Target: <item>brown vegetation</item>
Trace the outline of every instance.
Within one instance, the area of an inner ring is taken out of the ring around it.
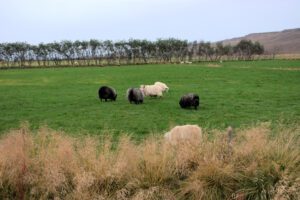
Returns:
[[[101,139],[92,137],[80,138],[73,138],[62,133],[45,128],[41,128],[37,133],[33,133],[25,126],[17,130],[12,130],[0,139],[0,199],[141,199],[300,199],[300,126],[296,125],[289,128],[283,126],[273,130],[267,123],[256,127],[244,130],[237,130],[228,138],[227,133],[218,131],[211,133],[203,132],[202,143],[192,143],[178,144],[176,147],[165,142],[162,138],[154,137],[147,138],[138,144],[126,136],[120,137],[117,143],[109,138]]]

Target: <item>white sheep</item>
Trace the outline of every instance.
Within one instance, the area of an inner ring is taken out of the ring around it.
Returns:
[[[168,92],[169,88],[166,84],[158,81],[153,84],[156,85],[162,88],[163,92],[166,92],[164,91]]]
[[[140,88],[141,91],[143,92],[144,96],[150,96],[161,97],[163,96],[162,92],[163,90],[160,86],[156,85],[141,85]]]
[[[201,142],[202,138],[202,129],[197,125],[184,125],[180,126],[176,126],[169,131],[170,132],[165,133],[164,137],[166,141],[170,142],[172,145],[176,145],[179,142],[187,142],[185,141],[196,143]]]

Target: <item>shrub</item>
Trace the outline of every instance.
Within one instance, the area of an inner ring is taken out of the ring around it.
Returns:
[[[13,130],[0,138],[0,199],[141,199],[296,199],[300,199],[300,181],[299,177],[300,167],[300,125],[288,128],[282,127],[273,131],[267,123],[253,128],[242,130],[236,130],[235,137],[229,142],[227,138],[227,133],[218,131],[214,133],[213,137],[208,137],[205,131],[201,143],[191,143],[184,141],[174,146],[165,141],[160,137],[149,137],[138,143],[125,136],[120,136],[117,145],[110,137],[102,139],[91,137],[72,138],[63,133],[51,130],[45,127],[39,129],[36,133],[32,133],[25,125],[18,130]]]

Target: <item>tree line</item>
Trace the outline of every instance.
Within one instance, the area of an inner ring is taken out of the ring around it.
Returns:
[[[102,41],[94,39],[87,41],[73,41],[65,40],[58,42],[46,43],[41,43],[37,45],[32,45],[25,42],[4,43],[0,43],[0,62],[2,66],[16,66],[20,67],[31,66],[74,66],[78,65],[82,66],[103,65],[139,64],[152,63],[175,63],[187,61],[219,61],[223,59],[236,60],[253,60],[255,55],[260,55],[264,53],[264,47],[258,42],[253,42],[249,40],[241,40],[237,45],[225,45],[221,42],[215,43],[200,41],[189,42],[185,40],[171,38],[167,39],[159,39],[155,41],[132,39],[125,41],[115,41],[108,40]]]

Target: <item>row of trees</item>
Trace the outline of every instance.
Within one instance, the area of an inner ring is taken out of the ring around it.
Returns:
[[[155,41],[141,40],[133,39],[126,41],[120,41],[114,42],[110,40],[102,41],[92,39],[89,41],[71,41],[65,40],[60,42],[46,43],[48,44],[41,43],[38,45],[32,45],[23,42],[7,43],[0,43],[0,62],[5,65],[10,66],[14,65],[21,66],[29,66],[33,65],[42,66],[77,65],[92,65],[115,64],[128,64],[151,63],[167,63],[187,61],[215,61],[220,60],[225,57],[229,59],[250,60],[254,58],[254,55],[259,55],[264,52],[264,48],[260,43],[247,40],[242,40],[236,46],[226,45],[219,43],[213,44],[209,42],[198,41],[190,42],[172,38],[167,39],[159,39]]]

